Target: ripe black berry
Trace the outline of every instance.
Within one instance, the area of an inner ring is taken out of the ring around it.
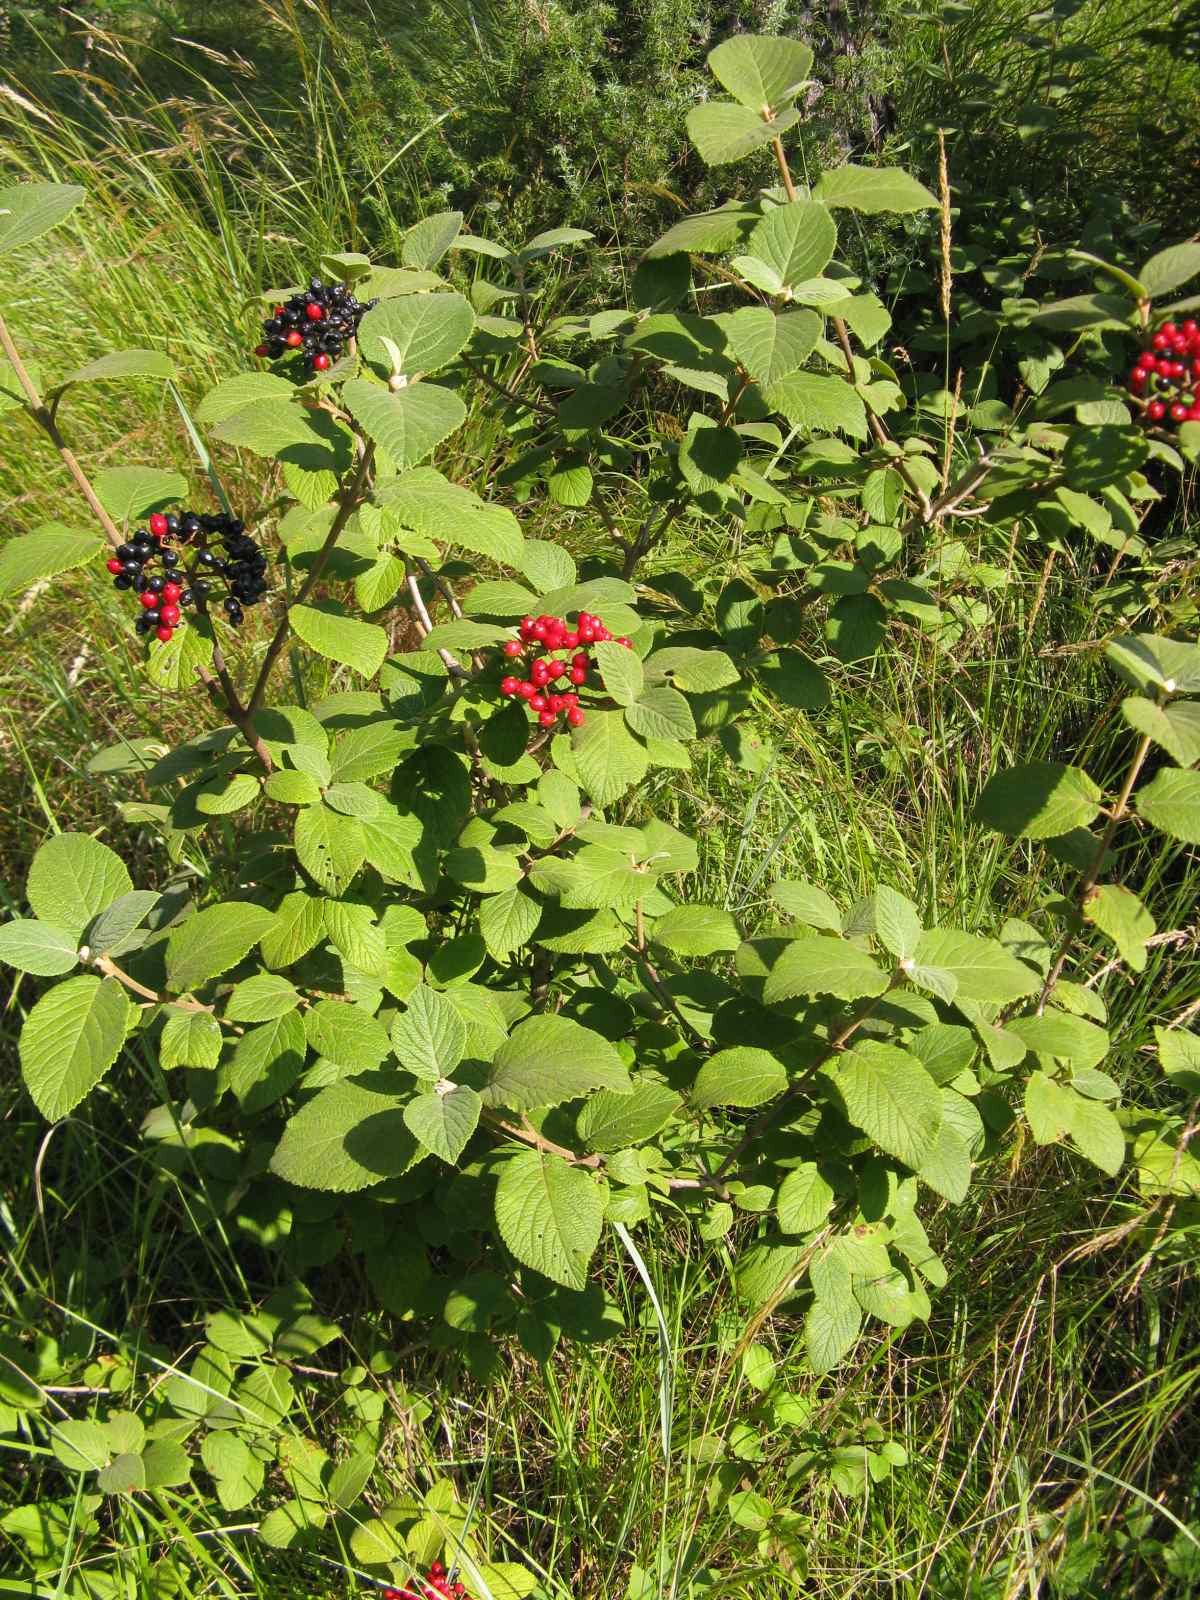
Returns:
[[[355,337],[361,317],[378,302],[359,303],[346,284],[326,285],[318,278],[313,278],[307,289],[291,297],[285,304],[277,305],[263,324],[264,339],[254,353],[275,361],[292,352],[300,352],[308,375],[326,371],[341,355],[345,346]]]

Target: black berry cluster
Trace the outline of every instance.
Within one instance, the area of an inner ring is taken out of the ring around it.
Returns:
[[[116,589],[137,592],[142,610],[135,627],[140,634],[154,633],[163,643],[170,640],[188,606],[206,607],[219,598],[228,622],[237,627],[244,619],[244,608],[261,600],[267,591],[267,561],[255,540],[246,534],[243,521],[224,514],[204,514],[186,510],[176,514],[156,513],[149,518],[147,529],[140,529],[106,561]],[[215,543],[223,546],[223,553],[212,547]]]
[[[275,306],[273,315],[263,322],[264,339],[255,350],[256,355],[276,360],[294,351],[302,351],[307,371],[311,374],[326,371],[342,353],[344,347],[355,335],[362,316],[379,302],[360,303],[346,284],[326,285],[318,278],[313,278],[307,288],[294,295],[284,304]]]

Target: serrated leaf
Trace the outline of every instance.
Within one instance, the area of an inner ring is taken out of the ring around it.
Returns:
[[[19,1051],[23,1080],[37,1108],[49,1120],[54,1121],[70,1112],[108,1072],[124,1043],[129,1004],[124,986],[116,979],[85,975],[66,980],[43,995],[30,1011],[20,1035]]]
[[[0,927],[0,961],[21,971],[38,976],[59,976],[72,970],[79,962],[77,941],[65,930],[33,919],[16,918]]]
[[[501,961],[514,950],[528,943],[540,923],[543,908],[537,900],[516,884],[511,888],[484,898],[479,910],[479,927],[489,952],[496,960]]]
[[[254,1114],[273,1104],[293,1087],[304,1069],[307,1051],[304,1025],[297,1011],[293,1010],[245,1032],[237,1042],[228,1070],[229,1086],[246,1114]]]
[[[129,935],[135,931],[161,898],[155,891],[133,890],[114,901],[91,922],[85,931],[86,942],[94,954],[118,951]]]
[[[722,1105],[753,1107],[774,1099],[786,1090],[788,1081],[784,1065],[768,1051],[757,1047],[739,1046],[716,1052],[703,1063],[692,1086],[691,1099],[699,1107]]]
[[[795,373],[768,386],[762,393],[766,404],[796,426],[812,433],[844,432],[856,440],[867,440],[868,430],[864,403],[854,388],[840,377],[828,376],[805,371]]]
[[[391,1029],[391,1045],[402,1064],[417,1077],[434,1082],[449,1077],[462,1059],[467,1045],[466,1025],[448,996],[421,983],[407,998],[405,1010],[396,1017]]]
[[[106,511],[117,523],[133,521],[156,509],[183,500],[187,493],[187,480],[177,472],[141,466],[106,468],[95,475],[94,484],[97,496]]]
[[[25,893],[37,920],[64,930],[72,938],[79,939],[92,919],[118,898],[132,890],[132,882],[122,860],[105,845],[85,834],[66,833],[54,835],[37,849],[30,867]]]
[[[956,997],[970,1002],[1001,1006],[1038,991],[1041,984],[1040,975],[997,942],[958,930],[941,928],[929,930],[920,936],[915,954],[916,965],[950,973],[955,981]]]
[[[685,697],[676,690],[665,685],[645,689],[637,700],[625,708],[625,719],[631,729],[643,738],[650,739],[687,741],[696,738],[696,726],[691,707]]]
[[[24,182],[0,189],[0,255],[32,241],[61,223],[86,197],[86,190],[80,186],[45,182]]]
[[[778,313],[766,307],[752,306],[742,308],[722,319],[728,337],[729,353],[760,386],[769,385],[793,373],[808,359],[822,334],[822,319],[813,312],[804,310]]]
[[[221,1053],[222,1037],[220,1026],[212,1014],[205,1011],[187,1011],[170,1008],[159,1041],[159,1063],[164,1071],[180,1066],[211,1070],[217,1067]]]
[[[10,538],[0,552],[0,595],[26,590],[36,583],[82,566],[95,558],[105,546],[96,534],[72,530],[55,521],[29,534]]]
[[[638,699],[644,687],[644,673],[641,661],[636,652],[613,641],[601,641],[594,646],[594,656],[605,690],[619,705],[628,706]]]
[[[237,773],[224,777],[220,777],[198,788],[195,792],[194,801],[196,810],[203,815],[218,816],[229,815],[243,808],[259,797],[260,785],[258,778],[248,773]]]
[[[274,915],[266,909],[246,901],[230,900],[197,912],[174,927],[167,942],[166,959],[168,981],[174,989],[182,992],[190,990],[236,965],[275,923]]]
[[[665,234],[648,248],[645,254],[647,260],[657,260],[685,252],[709,253],[722,252],[735,246],[757,219],[757,212],[739,202],[729,202],[715,210],[686,217],[672,226]]]
[[[651,683],[665,679],[678,689],[687,693],[710,693],[737,683],[740,676],[732,660],[721,650],[682,646],[677,646],[654,651],[643,663],[646,680]]]
[[[299,993],[288,980],[277,974],[259,973],[237,984],[230,993],[225,1003],[224,1016],[228,1021],[249,1022],[261,1022],[275,1019],[297,1008],[300,1000]]]
[[[1169,247],[1155,254],[1140,269],[1137,276],[1150,297],[1157,297],[1174,290],[1200,274],[1200,243],[1189,242]]]
[[[789,941],[767,978],[764,990],[766,1004],[777,1004],[796,999],[827,995],[844,1000],[871,998],[882,994],[889,986],[890,978],[869,955],[842,939],[817,936]]]
[[[837,240],[836,225],[825,206],[814,200],[797,200],[774,208],[755,226],[748,240],[748,252],[770,267],[785,288],[819,276],[833,256]]]
[[[1082,908],[1084,917],[1109,937],[1116,946],[1122,958],[1132,970],[1140,972],[1145,969],[1147,958],[1146,942],[1156,931],[1156,921],[1135,893],[1122,886],[1109,884],[1095,888],[1084,902]]]
[[[322,804],[306,808],[297,815],[293,835],[296,851],[302,866],[319,886],[335,896],[345,892],[366,860],[367,848],[365,828],[376,826],[380,819],[374,818],[365,820],[344,816]]]
[[[382,448],[398,470],[415,467],[466,420],[466,407],[455,393],[434,383],[411,384],[393,393],[365,380],[352,378],[343,385],[342,396],[346,405],[367,436]]]
[[[300,890],[285,896],[266,931],[260,935],[260,947],[265,965],[275,968],[291,966],[317,944],[325,928],[324,907],[320,899]]]
[[[568,1289],[583,1290],[587,1285],[587,1266],[599,1241],[605,1206],[605,1191],[591,1176],[556,1156],[529,1149],[506,1161],[497,1184],[495,1203],[496,1221],[502,1239],[518,1260]]]
[[[1185,702],[1160,706],[1142,696],[1131,696],[1122,701],[1122,712],[1127,722],[1137,731],[1150,737],[1182,767],[1190,767],[1200,760],[1200,702]]]
[[[592,1095],[581,1109],[576,1122],[577,1133],[585,1148],[591,1151],[615,1151],[625,1149],[652,1138],[672,1119],[682,1103],[679,1095],[663,1084],[647,1081],[636,1083],[631,1094],[618,1094],[605,1090]]]
[[[783,105],[792,98],[811,76],[814,52],[806,45],[784,36],[748,34],[735,34],[708,52],[707,63],[717,80],[743,105],[756,112]]]
[[[310,605],[292,605],[288,612],[289,623],[296,634],[318,654],[348,666],[365,677],[372,677],[379,669],[388,650],[388,635],[382,627],[349,617],[336,602],[326,601]]]
[[[1049,1010],[1041,1014],[1013,1019],[1005,1024],[1009,1032],[1022,1040],[1030,1051],[1064,1059],[1081,1068],[1094,1067],[1107,1055],[1110,1043],[1108,1031],[1091,1022],[1064,1012]]]
[[[855,1344],[861,1327],[862,1311],[852,1292],[848,1291],[834,1300],[816,1298],[805,1318],[805,1336],[808,1359],[815,1374],[821,1375],[833,1370]]]
[[[1164,768],[1147,784],[1135,793],[1135,806],[1139,816],[1170,837],[1188,844],[1200,844],[1200,772]]]
[[[396,370],[405,375],[427,374],[449,363],[469,341],[474,326],[475,316],[467,299],[455,291],[386,299],[362,318],[357,337],[362,356],[386,379]],[[393,348],[384,347],[385,338]]]
[[[942,1101],[936,1084],[917,1058],[896,1046],[869,1040],[845,1052],[832,1079],[846,1106],[848,1115],[883,1151],[917,1170],[934,1150],[943,1117]]]
[[[556,1015],[540,1015],[522,1021],[496,1053],[485,1095],[486,1102],[519,1111],[559,1104],[585,1095],[596,1089],[608,1089],[624,1095],[632,1090],[627,1071],[613,1045],[599,1034],[567,1018]]]
[[[705,163],[711,166],[730,163],[765,146],[798,121],[798,112],[788,108],[772,120],[765,120],[754,111],[732,102],[711,101],[692,107],[685,119],[689,138]]]
[[[211,427],[254,404],[271,401],[282,402],[289,401],[294,392],[294,385],[281,376],[266,372],[245,372],[224,380],[206,394],[196,409],[195,420],[204,427]]]
[[[827,1218],[833,1206],[834,1192],[814,1162],[804,1162],[787,1174],[779,1188],[775,1203],[780,1227],[784,1233],[801,1234],[821,1226]]]
[[[623,795],[644,776],[649,764],[645,750],[628,731],[621,711],[589,711],[583,725],[572,731],[572,749],[575,771],[590,799],[599,806],[608,806]]]
[[[1054,762],[1035,761],[996,774],[987,783],[976,804],[975,813],[979,821],[1011,837],[1043,838],[1059,836],[1077,827],[1088,827],[1100,812],[1102,793],[1083,769]]]
[[[269,1165],[276,1175],[301,1187],[341,1192],[355,1192],[407,1171],[421,1156],[420,1147],[404,1122],[400,1099],[347,1081],[323,1089],[289,1120]]]
[[[507,565],[520,566],[524,540],[513,512],[501,506],[486,503],[474,492],[451,482],[433,468],[421,467],[385,481],[376,489],[376,499],[383,508],[403,526],[432,539],[457,545]]]
[[[475,1131],[482,1109],[482,1102],[478,1094],[468,1086],[439,1084],[431,1092],[417,1096],[404,1107],[404,1116],[407,1127],[423,1146],[448,1164],[456,1162]]]
[[[456,210],[436,213],[422,219],[406,232],[401,249],[401,260],[404,267],[427,270],[434,268],[456,241],[461,231],[464,216]]]
[[[763,686],[783,704],[796,709],[809,710],[820,709],[829,703],[830,695],[827,680],[819,668],[803,653],[794,649],[785,648],[770,652],[756,663],[759,678]]]
[[[830,207],[847,207],[866,214],[889,212],[903,213],[938,207],[938,200],[926,187],[900,168],[869,168],[848,164],[823,173],[814,191],[814,197]]]
[[[887,886],[881,886],[874,895],[874,913],[875,933],[888,951],[899,961],[913,957],[922,930],[919,916],[913,903],[897,891]]]
[[[843,925],[842,912],[834,900],[823,890],[814,885],[798,880],[780,880],[772,886],[770,892],[772,900],[787,915],[814,929],[831,931],[840,935]]]
[[[132,349],[107,354],[75,370],[59,381],[56,388],[70,384],[142,376],[165,380],[175,378],[177,369],[171,358],[162,352],[140,349]]]
[[[206,1432],[201,1444],[201,1461],[214,1480],[218,1499],[225,1512],[236,1512],[251,1504],[261,1490],[265,1479],[265,1463],[253,1453],[239,1434],[227,1429]]]

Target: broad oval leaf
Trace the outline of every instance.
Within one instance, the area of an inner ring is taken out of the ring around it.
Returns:
[[[30,1011],[20,1036],[19,1051],[23,1079],[37,1108],[48,1120],[56,1120],[71,1111],[108,1072],[123,1045],[130,1002],[119,980],[87,975],[69,979],[43,995]]]
[[[495,1213],[500,1236],[519,1261],[569,1289],[582,1290],[587,1286],[587,1267],[600,1238],[607,1191],[594,1177],[554,1155],[531,1149],[520,1153],[504,1164],[496,1190]]]

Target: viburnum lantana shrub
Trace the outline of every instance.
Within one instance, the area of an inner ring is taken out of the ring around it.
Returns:
[[[955,387],[886,353],[889,309],[838,251],[864,214],[919,227],[940,201],[905,171],[844,166],[799,184],[785,153],[813,57],[787,39],[737,36],[709,58],[726,94],[691,111],[688,135],[713,167],[770,148],[779,184],[676,223],[636,268],[629,305],[540,321],[538,263],[589,236],[563,228],[511,247],[464,231],[456,212],[418,222],[394,267],[351,253],[325,259],[307,288],[267,295],[266,344],[200,402],[195,421],[215,459],[235,448],[277,465],[291,508],[180,509],[197,495],[174,474],[136,465],[85,475],[59,421],[72,384],[170,371],[154,352],[118,352],[40,389],[8,336],[0,397],[49,434],[107,538],[55,525],[10,540],[0,559],[6,590],[93,562],[141,608],[148,678],[166,691],[204,684],[224,723],[155,758],[135,741],[96,755],[94,774],[138,774],[156,798],[123,806],[179,859],[191,839],[237,818],[239,890],[223,899],[158,894],[101,842],[79,833],[51,837],[30,863],[27,915],[0,929],[2,959],[53,984],[32,1001],[20,1041],[24,1084],[47,1119],[74,1112],[133,1042],[150,1051],[171,1089],[168,1107],[136,1106],[151,1142],[195,1151],[217,1209],[287,1192],[297,1220],[284,1246],[296,1272],[352,1251],[390,1312],[442,1326],[476,1353],[508,1329],[540,1356],[566,1331],[594,1335],[611,1315],[592,1271],[607,1227],[635,1230],[659,1210],[692,1218],[705,1240],[730,1235],[747,1301],[802,1307],[813,1371],[827,1372],[853,1349],[866,1316],[898,1329],[925,1315],[946,1271],[921,1222],[927,1204],[962,1203],[978,1165],[1009,1144],[1015,1121],[1114,1176],[1132,1149],[1143,1194],[1197,1192],[1177,1112],[1120,1106],[1102,998],[1083,981],[1096,951],[1140,973],[1156,923],[1133,889],[1113,877],[1118,830],[1148,827],[1172,847],[1200,844],[1200,650],[1172,635],[1192,617],[1166,580],[1107,656],[1128,687],[1129,765],[1108,793],[1079,767],[1039,761],[979,779],[981,822],[1044,846],[1049,899],[1038,925],[1010,917],[992,936],[934,924],[889,885],[848,906],[814,882],[775,882],[766,924],[690,898],[698,843],[642,804],[648,773],[687,770],[701,740],[752,766],[755,701],[817,713],[837,690],[840,667],[894,648],[899,620],[948,649],[986,620],[1013,538],[1051,550],[1093,541],[1153,565],[1141,522],[1200,440],[1196,423],[1157,409],[1158,353],[1195,337],[1160,300],[1200,273],[1200,244],[1162,250],[1135,273],[1068,249],[1059,256],[1089,287],[1053,304],[1008,299],[985,329],[991,371],[1019,364],[1023,382],[999,396],[965,360]],[[502,420],[510,445],[502,497],[591,507],[612,544],[582,563],[559,541],[526,537],[513,511],[429,464],[467,419],[466,395]],[[0,248],[17,248],[63,218],[83,194],[32,183],[0,192]],[[670,539],[709,524],[738,549],[707,592],[669,565]],[[274,671],[286,650],[324,658],[338,688],[304,705]],[[1175,1029],[1158,1042],[1167,1079],[1195,1081],[1200,1038]],[[232,626],[252,599],[273,610],[275,633],[253,646]],[[442,273],[480,257],[468,295]],[[393,651],[386,623],[400,615],[416,647]]]

